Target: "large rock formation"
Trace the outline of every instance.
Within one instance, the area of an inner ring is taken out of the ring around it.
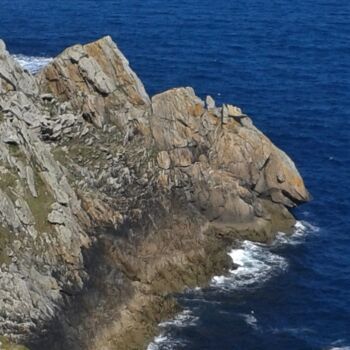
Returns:
[[[130,68],[127,60],[119,50],[111,38],[107,36],[94,43],[85,45],[76,45],[67,49],[39,73],[38,79],[43,90],[49,91],[61,101],[68,101],[88,120],[100,127],[109,122],[123,126],[127,125],[137,118],[140,119],[150,106],[150,100],[142,83]]]
[[[252,121],[238,107],[227,105],[216,107],[213,99],[208,97],[204,103],[191,88],[174,89],[149,98],[142,84],[109,36],[91,44],[74,46],[66,50],[34,77],[20,67],[6,51],[4,43],[0,43],[0,333],[15,341],[22,341],[33,349],[138,349],[151,336],[155,325],[173,309],[174,303],[165,298],[168,293],[204,283],[215,273],[227,267],[226,251],[237,239],[244,238],[267,242],[280,230],[291,230],[295,221],[289,209],[309,199],[301,176],[290,158],[254,127]]]
[[[81,248],[89,245],[89,239],[81,225],[89,219],[82,210],[74,190],[69,184],[63,168],[53,157],[50,146],[40,140],[38,128],[41,121],[51,117],[41,108],[38,93],[38,86],[34,78],[14,61],[5,50],[4,42],[0,41],[0,220],[0,328],[2,334],[20,335],[22,337],[30,336],[34,330],[44,327],[52,318],[58,305],[62,302],[62,293],[69,293],[82,288],[85,276]]]

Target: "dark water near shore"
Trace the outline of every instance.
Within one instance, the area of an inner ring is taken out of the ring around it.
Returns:
[[[176,86],[192,85],[200,96],[211,95],[219,102],[224,101],[239,105],[274,142],[292,156],[299,168],[315,200],[295,211],[299,221],[296,235],[289,240],[281,236],[273,247],[263,247],[246,243],[231,253],[234,260],[241,267],[227,278],[217,277],[206,290],[191,291],[178,298],[187,310],[174,320],[162,326],[161,335],[149,347],[153,349],[200,349],[275,350],[350,349],[350,60],[350,4],[348,0],[305,0],[189,1],[179,0],[175,2],[156,0],[143,1],[79,0],[72,1],[14,0],[1,0],[0,33],[12,53],[25,55],[22,60],[35,66],[42,61],[27,56],[52,57],[70,44],[89,41],[109,33],[125,54],[151,94]]]

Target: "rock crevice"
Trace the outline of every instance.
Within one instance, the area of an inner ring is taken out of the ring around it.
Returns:
[[[226,104],[219,107],[210,96],[203,102],[191,88],[176,88],[149,98],[142,83],[110,37],[105,37],[93,43],[69,47],[35,76],[23,70],[7,52],[4,43],[0,41],[0,332],[12,341],[23,342],[33,349],[139,349],[151,337],[158,322],[177,307],[167,294],[189,287],[205,284],[212,275],[229,267],[226,252],[238,239],[249,239],[263,242],[270,241],[278,230],[291,230],[295,221],[289,209],[310,199],[303,180],[291,159],[268,139],[238,107]]]

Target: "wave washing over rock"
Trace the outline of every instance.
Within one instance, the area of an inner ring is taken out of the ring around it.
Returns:
[[[266,250],[262,247],[249,241],[244,241],[240,248],[231,250],[229,254],[235,267],[234,269],[230,270],[230,274],[226,276],[215,276],[212,280],[211,285],[225,289],[247,288],[261,282],[286,269],[288,265],[284,258],[281,257]]]
[[[190,310],[185,310],[180,313],[173,319],[169,321],[163,322],[159,324],[159,328],[164,328],[165,329],[169,327],[194,327],[198,319],[197,317],[192,314]],[[173,349],[175,349],[184,345],[184,343],[179,340],[173,338],[169,335],[165,335],[165,332],[153,338],[155,339],[148,345],[147,350]]]
[[[318,228],[307,222],[296,221],[292,234],[287,234],[279,232],[273,242],[268,244],[256,243],[249,241],[240,242],[238,247],[233,249],[228,252],[228,256],[231,258],[235,268],[229,271],[224,275],[213,277],[210,284],[210,293],[220,292],[229,293],[233,291],[247,291],[262,287],[269,279],[287,271],[288,267],[288,261],[283,257],[270,250],[281,246],[302,244],[304,237],[313,233],[318,232]],[[149,345],[147,350],[171,350],[186,348],[186,341],[177,335],[176,329],[194,327],[200,318],[187,308],[184,312],[180,313],[173,319],[159,324],[160,332]],[[237,316],[242,318],[247,325],[257,330],[260,328],[259,322],[253,310],[248,314],[241,313]],[[206,299],[206,291],[198,287],[190,291],[191,294],[197,296],[190,300],[202,303],[216,303],[210,298]],[[338,349],[347,349],[345,346]]]
[[[156,326],[178,310],[177,303],[168,295],[189,288],[207,285],[213,276],[219,276],[226,271],[229,275],[214,278],[212,283],[226,287],[229,282],[238,288],[255,283],[254,276],[263,279],[285,263],[280,257],[268,254],[261,261],[261,243],[271,242],[278,232],[292,232],[295,221],[290,209],[308,200],[309,196],[302,179],[291,159],[254,126],[252,120],[237,107],[229,104],[218,106],[210,95],[203,102],[191,88],[178,88],[150,97],[127,60],[109,36],[95,42],[71,47],[51,61],[33,60],[25,69],[6,50],[4,43],[0,41],[0,262],[0,332],[10,341],[22,343],[32,349],[141,349],[154,337]]]
[[[273,242],[269,244],[256,243],[249,241],[243,241],[238,248],[232,249],[228,254],[232,260],[234,267],[228,274],[220,276],[214,276],[211,282],[211,286],[226,290],[244,289],[255,288],[266,282],[271,278],[281,273],[285,272],[288,268],[288,261],[283,257],[271,251],[270,248],[275,248],[276,246],[301,244],[306,234],[310,235],[313,232],[317,232],[318,228],[309,223],[305,222],[297,221],[292,234],[287,234],[278,232]]]
[[[30,73],[35,74],[37,73],[53,60],[51,59],[53,58],[45,57],[28,56],[22,55],[14,55],[13,58],[20,64],[22,68],[28,70]]]

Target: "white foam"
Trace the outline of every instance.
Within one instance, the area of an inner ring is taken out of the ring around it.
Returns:
[[[271,277],[287,269],[288,264],[285,258],[277,254],[270,251],[268,246],[262,244],[258,244],[248,241],[244,241],[239,248],[230,250],[229,255],[237,268],[230,270],[228,275],[224,276],[215,276],[211,282],[211,286],[218,287],[227,290],[241,289],[253,287],[268,280]],[[271,245],[274,247],[278,245],[295,245],[303,242],[306,234],[319,231],[319,228],[305,221],[297,221],[294,228],[294,232],[291,236],[281,232],[277,235],[275,242]]]
[[[159,327],[163,328],[166,327],[171,326],[182,327],[186,327],[195,326],[198,319],[198,317],[194,316],[192,312],[190,310],[186,309],[183,311],[174,317],[176,318],[169,321],[166,321],[159,324]]]
[[[229,274],[224,276],[215,276],[211,282],[211,286],[223,290],[241,290],[258,286],[265,282],[272,277],[284,271],[288,268],[287,260],[283,257],[269,250],[269,246],[248,241],[243,241],[239,247],[231,250],[229,254],[236,268],[229,271]],[[161,331],[160,335],[154,338],[153,342],[149,344],[147,350],[166,350],[179,349],[185,344],[179,340],[172,337],[170,331],[172,327],[188,327],[196,325],[198,318],[189,310],[185,310],[172,320],[160,324]],[[290,235],[279,233],[274,244],[272,246],[288,244],[298,244],[302,242],[306,234],[312,232],[316,232],[320,229],[305,221],[298,221],[295,225],[294,234]],[[258,321],[253,311],[249,314],[242,314],[240,315],[248,325],[255,329],[258,329]],[[350,350],[349,346],[329,349],[330,350]],[[203,293],[199,287],[194,290],[197,294]],[[202,298],[197,301],[206,302],[204,297]],[[212,303],[216,301],[211,300],[207,302]],[[197,299],[190,298],[192,301]]]
[[[172,320],[160,323],[159,326],[161,329],[161,333],[153,339],[153,341],[148,345],[147,350],[169,350],[178,349],[185,345],[183,341],[173,338],[171,334],[171,328],[174,327],[178,328],[187,327],[191,327],[195,326],[198,319],[198,317],[194,316],[190,310],[186,309],[180,313]]]
[[[245,240],[238,249],[232,249],[229,255],[237,268],[229,271],[229,275],[225,276],[216,276],[212,279],[211,284],[213,286],[228,290],[249,288],[267,280],[274,275],[286,269],[288,265],[286,260],[282,257],[269,251],[263,246]]]
[[[254,310],[253,312],[252,310],[250,314],[241,314],[240,316],[244,319],[246,323],[254,329],[258,329],[258,321],[254,314]]]
[[[283,244],[294,245],[298,245],[303,243],[305,239],[305,238],[308,234],[318,232],[319,228],[306,221],[297,221],[294,227],[294,231],[292,235],[281,232],[278,233],[276,239],[273,244],[274,246]]]
[[[14,55],[15,60],[25,69],[34,74],[38,72],[44,67],[52,61],[52,58],[46,57],[27,56],[23,55]]]
[[[163,345],[167,343],[169,339],[165,336],[161,334],[161,335],[158,336],[154,338],[154,340],[148,345],[147,350],[160,350]]]
[[[350,346],[348,345],[343,345],[344,343],[344,339],[338,339],[337,341],[333,342],[327,350],[350,350]]]

